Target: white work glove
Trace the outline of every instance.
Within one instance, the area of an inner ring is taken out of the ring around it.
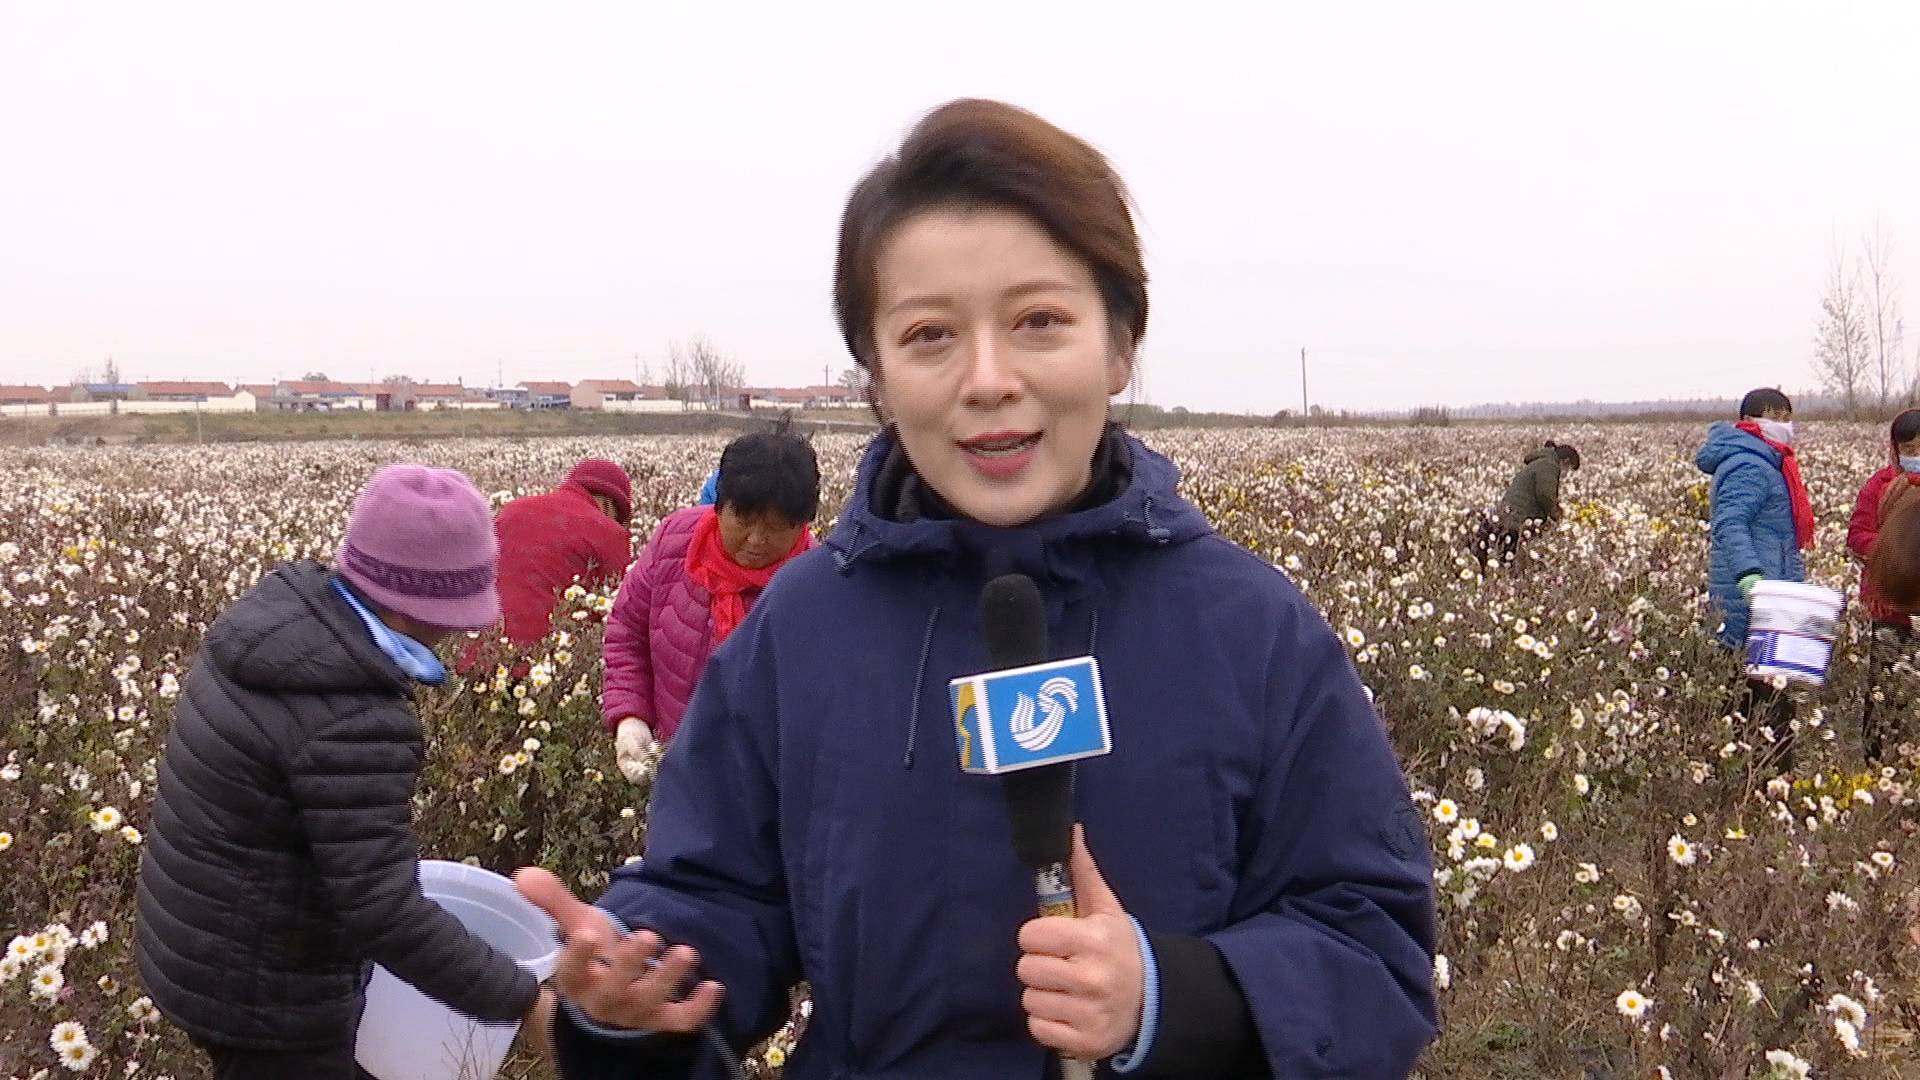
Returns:
[[[617,765],[623,775],[629,782],[637,784],[647,780],[657,756],[650,753],[657,742],[649,726],[638,717],[628,717],[619,722],[615,733]]]

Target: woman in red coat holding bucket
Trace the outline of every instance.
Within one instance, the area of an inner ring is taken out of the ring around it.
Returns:
[[[1890,504],[1913,494],[1909,489],[1920,484],[1920,410],[1905,410],[1892,421],[1889,436],[1889,463],[1871,476],[1860,492],[1848,528],[1848,548],[1862,565],[1861,598],[1870,618],[1868,681],[1862,716],[1862,745],[1868,760],[1880,761],[1890,719],[1897,740],[1909,697],[1895,675],[1901,660],[1910,660],[1915,640],[1911,608],[1892,602],[1877,575],[1866,568],[1879,547],[1883,529],[1889,519]]]

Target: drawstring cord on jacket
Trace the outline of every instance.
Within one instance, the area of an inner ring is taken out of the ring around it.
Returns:
[[[908,772],[913,768],[918,719],[934,634],[941,608],[937,604],[930,613],[925,630],[914,682],[903,767]]]

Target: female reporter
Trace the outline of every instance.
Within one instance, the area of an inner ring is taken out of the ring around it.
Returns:
[[[834,293],[839,323],[885,426],[862,460],[855,494],[826,543],[785,567],[711,662],[658,777],[646,854],[590,909],[545,871],[521,871],[521,889],[557,918],[570,939],[554,983],[566,1001],[553,1036],[565,1076],[724,1075],[697,1030],[710,1019],[738,1051],[785,1020],[790,987],[808,981],[815,1007],[790,1077],[1044,1077],[1057,1051],[1140,1076],[1404,1077],[1434,1029],[1432,880],[1425,835],[1382,727],[1336,637],[1292,584],[1262,560],[1221,538],[1177,492],[1175,468],[1110,422],[1109,400],[1129,385],[1147,314],[1145,273],[1123,186],[1099,152],[1025,111],[971,99],[936,109],[854,189],[843,216]],[[975,605],[986,580],[1009,569],[1032,576],[1046,597],[1054,653],[1100,659],[1115,749],[1077,765],[1072,875],[1082,917],[1034,919],[1033,877],[1015,858],[1001,785],[958,769],[946,681],[989,667]]]

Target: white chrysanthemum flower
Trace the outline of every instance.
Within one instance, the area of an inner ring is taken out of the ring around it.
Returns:
[[[1590,790],[1590,782],[1587,776],[1582,773],[1576,773],[1573,779],[1573,782],[1576,792],[1583,797],[1589,794]]]
[[[138,829],[132,826],[125,826],[120,831],[121,838],[130,845],[137,846],[143,842],[143,835]]]
[[[87,1071],[98,1056],[97,1050],[89,1043],[82,1043],[66,1047],[60,1053],[62,1064],[69,1070],[76,1073]]]
[[[1668,843],[1668,853],[1671,859],[1675,864],[1686,867],[1695,865],[1697,858],[1697,853],[1693,845],[1683,837],[1676,833],[1670,839]]]
[[[1875,851],[1870,857],[1870,861],[1881,870],[1891,870],[1895,864],[1895,858],[1891,852],[1883,851]]]
[[[56,1053],[71,1045],[85,1044],[89,1041],[84,1028],[76,1022],[66,1021],[54,1025],[49,1036],[49,1045]]]
[[[1616,999],[1616,1008],[1623,1016],[1636,1021],[1642,1020],[1652,1003],[1639,990],[1629,989],[1622,992]]]
[[[137,1023],[145,1023],[157,1018],[158,1012],[150,998],[142,996],[129,1005],[127,1011],[130,1018]]]
[[[1601,879],[1601,872],[1594,863],[1578,863],[1578,868],[1574,878],[1578,884],[1595,884]]]
[[[1836,1018],[1833,1023],[1835,1032],[1837,1037],[1850,1056],[1859,1057],[1865,1057],[1865,1052],[1862,1048],[1858,1029],[1856,1025],[1845,1019]]]
[[[1449,959],[1443,954],[1436,954],[1434,961],[1434,984],[1437,990],[1448,990],[1451,985],[1451,965]]]
[[[1767,1052],[1765,1056],[1767,1063],[1775,1069],[1784,1072],[1790,1080],[1808,1080],[1811,1074],[1811,1067],[1808,1062],[1783,1049],[1775,1049]]]
[[[34,997],[50,1000],[58,995],[65,986],[65,976],[59,967],[50,964],[42,966],[35,971],[31,981],[31,993]]]
[[[1861,1003],[1844,994],[1835,993],[1829,999],[1826,1005],[1827,1010],[1853,1024],[1856,1028],[1865,1026],[1868,1016],[1866,1009]]]
[[[114,806],[104,806],[89,816],[94,831],[101,833],[113,832],[120,828],[123,822],[120,812]]]
[[[1549,819],[1541,825],[1540,834],[1543,840],[1549,843],[1556,842],[1559,836],[1559,831],[1557,825]]]
[[[1457,804],[1451,799],[1442,798],[1436,802],[1432,809],[1431,813],[1434,819],[1442,824],[1450,825],[1456,822],[1459,816],[1459,810]]]
[[[1517,872],[1524,871],[1531,867],[1535,860],[1535,853],[1529,845],[1522,843],[1509,848],[1504,855],[1503,861],[1507,870]]]

